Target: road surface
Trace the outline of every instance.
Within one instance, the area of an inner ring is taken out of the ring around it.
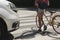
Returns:
[[[15,39],[16,40],[60,40],[60,34],[55,33],[55,32],[52,27],[48,25],[47,28],[46,33],[44,35],[40,33],[37,33],[38,28],[36,26],[36,22],[35,24],[36,19],[35,21],[36,11],[32,9],[22,8],[20,8],[17,13],[19,17],[20,21],[20,28],[17,30],[13,32],[10,33],[13,34],[13,35]],[[45,23],[47,23],[46,19],[44,17]],[[50,12],[47,12],[47,13],[48,17],[50,14],[48,14]],[[58,14],[60,13],[58,12],[57,12]]]

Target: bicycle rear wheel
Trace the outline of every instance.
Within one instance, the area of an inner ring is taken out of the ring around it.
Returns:
[[[52,19],[52,26],[55,32],[59,34],[60,34],[60,15],[55,15]]]

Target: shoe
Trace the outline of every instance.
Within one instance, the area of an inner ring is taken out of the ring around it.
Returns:
[[[48,26],[44,25],[44,31],[48,28],[46,27]]]
[[[44,30],[41,34],[42,36],[46,36],[48,33],[45,31]]]
[[[37,32],[38,33],[42,32],[41,28],[40,30],[39,28]]]

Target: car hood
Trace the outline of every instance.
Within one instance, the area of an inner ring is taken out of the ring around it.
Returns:
[[[16,13],[5,5],[1,3],[0,4],[0,14],[4,16],[9,19],[17,19],[18,17],[17,13]]]
[[[9,5],[10,2],[6,0],[0,0],[0,2],[6,4],[4,5]]]

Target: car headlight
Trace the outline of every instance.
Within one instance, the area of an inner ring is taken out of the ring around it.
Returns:
[[[20,28],[19,27],[20,22],[18,21],[17,21],[12,24],[12,28],[16,29]]]
[[[17,12],[16,7],[13,3],[9,3],[11,9],[15,12]]]
[[[9,4],[12,9],[17,7],[12,3],[9,3]]]

